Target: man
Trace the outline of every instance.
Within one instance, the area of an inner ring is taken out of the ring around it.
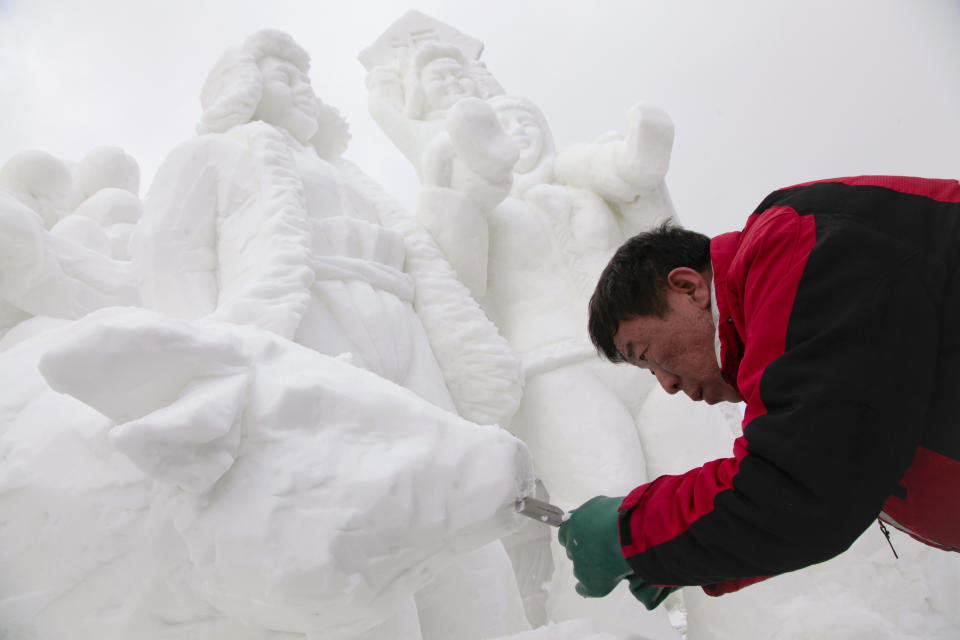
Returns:
[[[960,385],[960,218],[960,185],[957,181],[863,175],[808,183],[776,191],[764,200],[742,230],[713,238],[667,226],[634,237],[619,249],[602,274],[590,303],[589,328],[593,342],[606,358],[648,369],[667,391],[710,403],[743,400],[746,404],[743,434],[734,444],[734,454],[678,476],[662,476],[620,498],[595,497],[576,510],[558,532],[573,562],[580,595],[600,597],[627,577],[635,596],[652,609],[676,586],[700,584],[709,595],[721,595],[778,574],[823,561],[844,552],[876,518],[932,546],[960,551],[960,411],[955,398]]]

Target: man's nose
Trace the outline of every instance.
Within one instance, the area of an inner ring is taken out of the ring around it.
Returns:
[[[657,369],[659,370],[651,370],[664,390],[671,395],[677,393],[680,389],[680,378],[673,374]]]

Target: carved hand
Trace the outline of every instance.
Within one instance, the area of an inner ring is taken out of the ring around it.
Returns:
[[[674,136],[674,127],[672,121],[666,112],[649,103],[638,103],[629,109],[626,115],[628,127],[626,140],[619,159],[619,169],[622,177],[629,182],[638,186],[654,186],[662,181],[668,169]]]

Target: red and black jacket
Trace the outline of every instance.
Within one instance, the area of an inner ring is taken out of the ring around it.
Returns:
[[[630,492],[621,505],[621,543],[625,558],[639,576],[656,585],[702,585],[712,596],[726,593],[768,577],[829,559],[847,549],[879,516],[927,543],[960,551],[960,320],[960,185],[957,181],[864,175],[805,184],[772,192],[750,217],[743,231],[720,235],[711,241],[723,373],[746,401],[743,435],[736,440],[732,457],[711,462],[680,476],[663,476]]]

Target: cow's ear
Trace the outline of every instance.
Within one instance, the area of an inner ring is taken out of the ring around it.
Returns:
[[[74,396],[118,423],[110,432],[110,442],[149,476],[194,492],[206,491],[230,468],[239,446],[242,416],[252,371],[247,355],[229,336],[141,309],[132,309],[121,312],[98,312],[74,324],[67,336],[41,357],[40,370],[54,390]]]

